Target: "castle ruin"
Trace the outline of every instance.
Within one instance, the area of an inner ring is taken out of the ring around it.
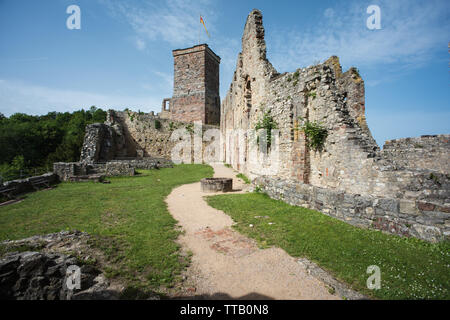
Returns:
[[[357,226],[374,228],[404,236],[413,236],[429,241],[440,241],[450,236],[450,135],[425,136],[387,141],[382,151],[374,140],[366,123],[364,82],[355,67],[343,72],[337,57],[331,57],[323,63],[280,75],[267,59],[261,11],[253,10],[247,18],[242,39],[242,50],[238,55],[234,76],[224,101],[220,104],[219,91],[219,70],[220,58],[205,44],[174,51],[174,83],[173,98],[164,99],[161,114],[142,114],[130,111],[109,111],[106,123],[88,126],[79,166],[86,167],[105,162],[119,171],[121,166],[125,173],[132,167],[145,166],[151,159],[170,160],[171,151],[176,143],[170,138],[174,128],[191,128],[194,121],[203,123],[203,132],[209,128],[220,128],[221,135],[220,144],[221,161],[231,164],[234,169],[249,176],[253,183],[272,197],[289,203],[314,209]],[[268,149],[263,165],[252,161],[251,151],[255,144],[254,138],[245,133],[255,129],[266,114],[270,116],[279,131],[273,140],[278,141],[277,148]],[[308,137],[301,126],[307,123],[320,123],[327,134],[321,148],[312,148]],[[276,174],[267,175],[264,166],[273,166],[277,168]],[[245,135],[236,135],[239,130]],[[277,157],[270,157],[276,151]]]

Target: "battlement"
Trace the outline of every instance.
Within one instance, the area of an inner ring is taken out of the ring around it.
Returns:
[[[173,55],[173,57],[176,57],[182,55],[205,51],[207,53],[220,64],[221,58],[212,51],[207,44],[201,44],[189,48],[181,49],[176,49],[172,51]]]

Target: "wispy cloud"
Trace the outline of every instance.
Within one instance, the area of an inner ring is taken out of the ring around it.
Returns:
[[[59,111],[61,112],[77,110],[81,108],[88,108],[93,105],[104,108],[122,109],[126,107],[147,112],[152,111],[159,112],[160,101],[151,96],[143,96],[143,97],[103,94],[82,91],[57,89],[20,82],[2,79],[0,79],[0,112],[8,116],[18,112],[30,114],[45,114],[50,111]]]
[[[200,26],[199,19],[200,14],[208,16],[208,21],[212,23],[214,19],[214,14],[211,8],[211,0],[181,0],[137,1],[105,1],[100,1],[105,4],[113,16],[128,23],[140,37],[141,41],[150,40],[166,41],[172,45],[191,45],[198,41],[199,30]],[[214,32],[214,27],[210,31]]]
[[[171,74],[166,73],[158,71],[154,71],[155,76],[156,75],[163,80],[168,87],[172,87],[173,85],[173,75]]]
[[[144,50],[145,50],[146,46],[145,40],[144,42],[143,40],[138,38],[137,40],[136,38],[135,44],[137,49],[141,51]]]
[[[268,40],[270,45],[269,56],[276,67],[282,71],[286,71],[310,65],[317,61],[322,61],[333,55],[338,55],[343,65],[347,67],[351,65],[366,67],[391,64],[397,69],[405,69],[426,64],[437,50],[447,50],[447,43],[450,38],[450,3],[445,0],[416,1],[402,0],[391,1],[387,0],[374,1],[339,2],[334,6],[324,10],[323,15],[316,18],[320,22],[306,30],[293,29],[289,30],[279,28],[270,33]],[[381,10],[381,30],[369,30],[366,26],[366,21],[369,16],[365,11],[370,4],[378,4]]]
[[[240,38],[232,39],[223,34],[218,32],[217,24],[219,19],[218,12],[215,8],[217,4],[216,0],[168,0],[126,1],[110,1],[100,0],[114,17],[129,24],[133,29],[136,39],[135,46],[140,50],[144,50],[147,42],[159,42],[164,41],[174,48],[191,46],[197,43],[207,40],[212,49],[221,56],[221,79],[226,80],[221,85],[221,92],[225,93],[232,78],[236,62],[237,54],[240,50]],[[173,76],[164,73],[154,72],[158,77],[163,79],[166,84],[173,86]],[[199,20],[200,13],[204,19],[211,37],[206,40],[206,34]],[[148,88],[148,84],[142,84]]]

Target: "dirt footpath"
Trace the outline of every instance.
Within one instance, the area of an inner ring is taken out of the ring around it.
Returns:
[[[191,265],[188,270],[186,281],[191,288],[187,294],[193,297],[212,299],[340,299],[336,294],[331,294],[328,287],[321,281],[308,274],[304,267],[282,249],[277,248],[259,249],[254,241],[240,234],[232,229],[233,221],[229,216],[209,206],[202,197],[214,194],[201,192],[200,183],[195,183],[181,186],[173,190],[166,200],[170,212],[186,233],[179,238],[179,243],[186,249],[193,253]],[[236,172],[222,165],[213,165],[215,173],[213,177],[224,177],[233,178],[233,189],[242,189],[246,187],[241,180],[236,178]],[[235,192],[246,192],[243,190]]]

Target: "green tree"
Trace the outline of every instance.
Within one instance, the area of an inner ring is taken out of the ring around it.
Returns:
[[[81,110],[70,113],[49,112],[47,115],[37,116],[28,115],[21,113],[17,113],[8,118],[4,117],[0,119],[0,172],[8,172],[16,170],[12,168],[13,160],[16,166],[19,164],[17,156],[23,157],[23,170],[32,168],[49,167],[56,161],[78,161],[81,148],[84,139],[85,129],[86,125],[95,122],[104,122],[106,119],[106,112],[93,106],[87,111]]]

